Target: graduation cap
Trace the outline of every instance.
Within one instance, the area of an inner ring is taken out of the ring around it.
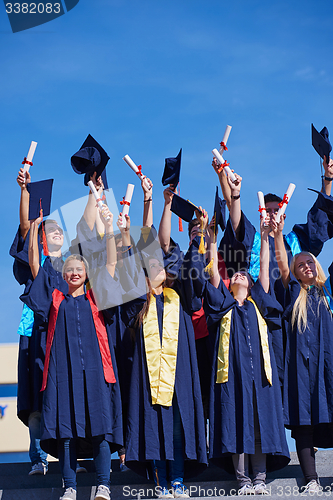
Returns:
[[[214,233],[216,236],[217,230],[217,226],[219,225],[222,231],[224,231],[226,227],[226,220],[225,213],[226,201],[221,199],[219,196],[218,191],[218,187],[216,187],[216,192],[214,205],[215,225]]]
[[[330,153],[332,149],[332,147],[329,140],[329,133],[327,128],[325,126],[319,133],[316,129],[312,123],[312,144],[314,148],[323,160],[325,154],[327,162],[329,161]]]
[[[27,189],[30,194],[29,207],[29,220],[33,220],[39,217],[41,208],[43,211],[43,217],[49,216],[50,212],[51,199],[52,193],[53,179],[50,179],[37,182],[31,182],[27,184]]]
[[[71,164],[74,171],[79,174],[85,174],[84,180],[84,184],[88,186],[88,182],[95,171],[96,171],[96,179],[101,175],[105,189],[108,189],[107,179],[106,177],[105,168],[110,158],[106,152],[94,138],[89,134],[78,152],[75,153],[71,158]]]
[[[195,210],[197,210],[201,213],[197,206],[192,203],[188,200],[186,200],[175,194],[174,193],[171,205],[171,211],[186,222],[190,222],[192,220]]]
[[[165,158],[165,166],[162,181],[163,187],[170,184],[176,187],[178,185],[180,174],[181,160],[182,150],[181,148],[176,158]]]

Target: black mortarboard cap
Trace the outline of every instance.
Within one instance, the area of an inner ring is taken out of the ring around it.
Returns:
[[[328,130],[325,126],[319,133],[316,129],[312,123],[312,144],[314,148],[323,160],[325,154],[326,158],[327,162],[328,162],[330,154],[332,147],[329,140],[329,135]]]
[[[181,160],[182,149],[181,148],[176,158],[165,158],[165,166],[162,181],[163,186],[170,185],[170,184],[176,187],[178,185],[180,174]]]
[[[218,191],[218,187],[216,187],[216,193],[214,206],[215,224],[215,236],[217,231],[217,226],[219,225],[222,231],[224,231],[226,226],[225,209],[226,205],[226,201],[221,199],[219,196]]]
[[[49,216],[50,212],[51,199],[52,193],[53,179],[46,180],[35,182],[31,182],[27,184],[27,189],[30,193],[29,208],[29,220],[33,220],[39,217],[41,207],[43,210],[43,217]]]
[[[195,210],[199,210],[197,209],[199,208],[189,201],[184,199],[179,196],[175,194],[174,194],[172,199],[171,210],[174,213],[179,217],[184,220],[184,221],[189,222],[192,220]]]
[[[106,174],[104,170],[110,158],[106,152],[94,138],[89,134],[78,152],[71,157],[71,164],[74,171],[79,174],[85,174],[84,180],[84,184],[88,186],[88,182],[95,171],[96,171],[96,177],[102,176],[103,183],[105,189],[108,189]]]

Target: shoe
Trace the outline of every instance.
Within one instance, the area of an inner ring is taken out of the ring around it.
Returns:
[[[120,465],[120,470],[121,472],[125,472],[130,470],[125,464],[125,462],[121,462]]]
[[[174,496],[172,492],[166,488],[163,488],[159,486],[157,486],[156,489],[156,494],[157,498],[163,499],[174,498]]]
[[[111,497],[110,490],[107,486],[101,485],[99,485],[96,492],[94,499],[95,500],[111,500]]]
[[[268,489],[265,483],[262,482],[255,485],[254,486],[254,494],[257,495],[271,495],[271,493],[270,489]]]
[[[253,484],[245,484],[245,485],[238,489],[238,495],[254,495],[255,493],[255,491],[252,485]]]
[[[81,473],[87,473],[87,469],[79,464],[80,463],[77,463],[76,470],[76,474]]]
[[[39,463],[34,464],[31,469],[28,475],[30,476],[33,475],[44,475],[46,474],[48,470],[48,466],[42,462],[37,462]]]
[[[64,492],[63,496],[60,497],[59,500],[76,500],[76,490],[70,487],[71,488],[66,488],[65,492]]]
[[[307,483],[303,491],[303,493],[309,493],[311,494],[322,493],[323,490],[321,485],[315,480],[312,480],[308,483]]]
[[[189,491],[183,484],[179,482],[176,482],[172,484],[173,497],[176,498],[190,498]]]

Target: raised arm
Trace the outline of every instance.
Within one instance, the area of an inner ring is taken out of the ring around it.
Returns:
[[[333,159],[329,158],[329,163],[327,163],[326,157],[324,154],[324,158],[323,165],[325,173],[324,178],[323,187],[322,191],[325,192],[326,195],[330,196],[331,194],[333,178]]]
[[[172,190],[173,186],[171,185],[163,191],[165,203],[164,202],[164,207],[159,227],[159,231],[158,233],[160,244],[162,249],[166,254],[168,251],[170,246],[171,226],[171,220],[172,214],[171,209],[172,199],[174,194],[177,194],[177,190]]]
[[[278,224],[273,218],[271,221],[271,227],[274,233],[275,249],[276,258],[279,268],[281,275],[282,283],[286,289],[288,285],[290,280],[290,271],[288,262],[288,258],[284,242],[283,236],[283,232],[285,215],[280,217],[282,218]]]
[[[114,277],[116,264],[117,264],[117,255],[114,235],[113,226],[113,215],[107,206],[103,204],[103,208],[100,211],[100,218],[105,228],[106,247],[107,253],[107,260],[106,267],[111,277]],[[108,216],[110,220],[106,220]]]
[[[235,173],[236,181],[234,184],[230,179],[228,175],[227,179],[231,190],[231,197],[230,218],[231,222],[237,237],[241,219],[241,212],[240,193],[241,187],[242,177]]]
[[[216,231],[216,235],[214,234],[215,220],[215,214],[209,224],[207,230],[207,236],[208,234],[207,243],[207,258],[209,265],[211,265],[209,272],[210,274],[210,281],[212,285],[216,288],[218,288],[220,281],[220,276],[218,266],[217,240],[217,234],[218,230]]]
[[[143,190],[144,196],[144,202],[143,223],[143,227],[151,227],[153,224],[153,217],[152,198],[153,190],[152,192],[153,183],[147,178],[145,178],[145,179],[141,181],[141,185]],[[144,180],[147,180],[150,187],[148,189]]]
[[[265,220],[263,219],[260,220],[261,239],[260,258],[260,269],[258,278],[265,292],[268,293],[270,284],[269,275],[269,235],[271,228],[269,224],[269,216],[266,219],[267,226],[264,225]]]
[[[98,211],[96,204],[96,201],[92,192],[89,192],[88,200],[83,216],[90,230],[92,231],[94,227],[96,221],[100,219]],[[98,192],[102,197],[103,189],[103,184],[100,176],[96,181],[96,172],[94,172],[93,176],[90,177],[90,179],[94,184]]]
[[[31,182],[31,177],[29,172],[24,173],[23,167],[22,169],[21,167],[18,173],[17,182],[21,189],[20,206],[19,214],[20,220],[20,230],[23,240],[25,240],[27,235],[30,228],[29,215],[29,201],[30,197],[29,193],[27,189],[27,184]]]
[[[35,279],[38,273],[40,266],[39,256],[38,237],[38,226],[42,220],[41,216],[30,223],[29,249],[28,247],[29,264],[33,279]],[[42,210],[41,213],[42,215]]]
[[[212,165],[214,169],[218,176],[223,196],[227,204],[228,209],[230,212],[231,204],[231,189],[228,181],[227,176],[224,170],[218,163],[215,157],[214,156],[212,163]]]

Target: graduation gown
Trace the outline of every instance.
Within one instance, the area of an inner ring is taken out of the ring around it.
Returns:
[[[295,426],[306,425],[314,425],[314,446],[325,448],[333,447],[333,439],[327,425],[333,423],[333,325],[332,314],[320,296],[319,289],[314,286],[308,291],[307,328],[303,331],[299,331],[296,324],[292,329],[291,322],[292,310],[300,290],[300,283],[291,275],[287,296],[289,304],[286,309],[283,317],[286,322],[287,339],[284,384],[284,414],[286,426],[291,429]],[[332,283],[333,270],[331,265],[330,270],[330,280]]]
[[[90,303],[86,295],[76,297],[66,294],[60,304],[55,326],[53,342],[51,348],[46,387],[43,394],[41,433],[41,445],[44,450],[52,455],[57,457],[57,440],[67,438],[76,438],[78,458],[92,456],[91,436],[104,435],[113,451],[119,448],[123,442],[120,392],[111,331],[115,324],[114,311],[109,311],[104,317],[112,363],[116,382],[112,383],[106,382],[103,369],[102,358]],[[41,268],[36,278],[20,299],[47,322],[52,302],[53,289],[45,271]]]
[[[17,413],[19,419],[27,426],[29,415],[36,411],[41,411],[42,405],[42,394],[40,390],[42,382],[45,355],[47,328],[47,323],[39,316],[29,314],[23,329],[31,331],[31,336],[20,335],[19,341],[18,374]],[[14,258],[13,271],[15,277],[19,284],[29,286],[32,280],[28,255],[29,233],[24,241],[21,235],[19,228],[10,249],[10,255]],[[64,293],[68,292],[68,286],[62,277],[62,273],[63,259],[46,257],[42,255],[42,245],[39,244],[40,261],[50,280],[50,284]]]

